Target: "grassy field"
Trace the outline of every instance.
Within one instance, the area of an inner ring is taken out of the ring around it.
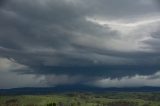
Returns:
[[[105,93],[101,94],[89,93],[64,93],[66,94],[61,94],[43,95],[26,95],[8,96],[0,96],[0,106],[160,106],[160,93]]]

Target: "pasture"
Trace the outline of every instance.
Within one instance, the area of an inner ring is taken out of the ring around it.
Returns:
[[[120,92],[116,93],[105,93],[101,94],[91,93],[68,93],[60,94],[42,95],[18,95],[4,96],[0,96],[0,106],[160,106],[160,93],[123,93]]]

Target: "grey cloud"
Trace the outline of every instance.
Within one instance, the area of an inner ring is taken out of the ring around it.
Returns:
[[[6,0],[1,0],[0,2],[0,6],[3,6]]]
[[[155,5],[151,3],[146,4],[142,0],[138,1],[128,0],[102,0],[98,1],[94,0],[76,0],[71,2],[64,0],[44,0],[46,1],[38,0],[9,0],[3,4],[3,1],[0,2],[0,50],[0,57],[14,59],[19,64],[29,67],[28,69],[23,69],[11,70],[19,75],[44,75],[49,84],[55,79],[57,80],[51,85],[58,84],[83,82],[81,78],[73,77],[80,75],[86,78],[90,76],[97,77],[105,76],[118,77],[126,76],[127,75],[132,76],[138,73],[140,75],[152,74],[159,70],[159,52],[155,51],[133,50],[129,51],[115,49],[119,47],[126,49],[119,44],[127,45],[124,39],[130,37],[122,34],[119,30],[114,29],[113,30],[109,24],[104,26],[88,21],[86,17],[100,18],[115,21],[115,22],[120,19],[127,21],[132,21],[136,17],[141,18],[141,14],[144,17],[153,13],[157,13]],[[159,48],[159,36],[151,31],[152,40],[144,41],[140,42],[148,45],[152,48]],[[136,40],[140,37],[137,29]],[[133,31],[133,36],[131,33],[131,39],[135,40],[134,33]],[[59,77],[65,80],[59,83]],[[128,47],[133,45],[128,44]],[[146,31],[144,29],[140,32]],[[54,76],[47,76],[50,74]],[[73,76],[71,79],[68,77]],[[77,81],[72,82],[74,79]]]
[[[106,78],[99,80],[98,80],[94,82],[91,83],[95,86],[104,87],[104,88],[107,87],[133,87],[137,86],[135,87],[150,86],[154,86],[158,87],[160,86],[159,82],[160,78],[160,73],[158,72],[156,73],[155,73],[151,75],[136,75],[131,77],[125,76],[121,78],[117,79],[119,78],[112,79],[110,78]]]
[[[46,75],[43,81],[42,82],[50,86],[53,86],[67,84],[73,84],[82,82],[84,80],[83,77],[79,76],[75,76],[61,75]]]
[[[99,17],[103,19],[103,16],[105,19],[105,17],[112,20],[113,19],[117,19],[117,17],[120,19],[126,19],[127,21],[127,18],[133,18],[138,16],[142,16],[143,13],[143,16],[154,13],[155,12],[159,12],[159,11],[156,7],[155,0],[151,0],[149,1],[151,2],[147,3],[146,4],[147,0],[140,0],[136,1],[130,0],[100,0],[101,1],[93,0],[91,3],[90,0],[86,0],[86,2],[85,3],[90,6],[93,12],[92,16]]]
[[[30,70],[28,69],[30,68],[22,64],[17,63],[14,59],[9,59],[0,57],[0,88],[7,88],[20,87],[24,87],[29,86],[27,87],[31,86],[29,87],[38,86],[42,86],[41,82],[42,78],[43,77],[36,77],[36,75],[27,74],[23,75],[20,75],[17,73],[11,71],[18,70],[22,71],[26,70]],[[14,77],[14,81],[13,79]]]
[[[81,55],[76,52],[86,53],[86,57],[90,54],[95,53],[104,55],[108,55],[120,57],[133,57],[133,58],[147,55],[153,55],[148,53],[128,53],[109,50],[102,50],[103,48],[101,44],[102,39],[106,39],[106,43],[108,39],[113,39],[117,37],[119,38],[119,33],[116,31],[92,23],[85,20],[86,12],[78,6],[66,2],[60,1],[52,1],[48,0],[47,2],[41,3],[37,0],[35,1],[15,1],[9,2],[3,10],[2,14],[3,18],[3,22],[8,23],[8,25],[3,25],[1,33],[6,36],[1,36],[1,46],[7,48],[18,49],[17,52],[20,50],[26,52],[25,54],[38,48],[39,49],[49,48],[53,49],[56,53],[61,54],[65,57],[69,54],[72,58],[71,54],[76,57],[72,57],[78,60]],[[118,5],[123,4],[123,2],[132,4],[132,1],[126,1],[122,0],[120,4],[114,1],[102,1],[100,2],[95,2],[95,4],[115,4],[114,6]],[[77,41],[76,39],[82,39],[82,38],[86,39],[86,42]],[[95,44],[92,40],[96,39],[95,40]],[[55,55],[55,57],[61,57],[56,55]],[[12,33],[12,39],[10,38]],[[71,53],[75,51],[75,54]],[[50,58],[52,55],[47,57]],[[28,56],[32,54],[31,52]],[[93,48],[89,46],[95,47]],[[88,36],[89,38],[85,37]],[[8,30],[5,29],[8,28]],[[111,12],[114,13],[116,12]],[[157,53],[152,53],[155,54]]]
[[[158,30],[156,31],[151,33],[151,38],[147,40],[142,41],[149,46],[147,46],[147,47],[152,50],[157,52],[159,55],[160,50],[159,52],[160,46],[159,48],[160,42],[160,31]]]

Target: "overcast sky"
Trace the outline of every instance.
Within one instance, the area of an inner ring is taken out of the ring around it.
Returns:
[[[157,0],[1,0],[0,3],[0,88],[31,87],[47,87],[68,84],[85,84],[100,87],[123,87],[156,86],[160,86],[160,9],[160,2]]]

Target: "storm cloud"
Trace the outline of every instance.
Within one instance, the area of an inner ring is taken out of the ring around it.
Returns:
[[[55,86],[61,84],[74,84],[79,83],[83,84],[90,83],[94,85],[96,81],[106,79],[103,84],[108,84],[113,85],[112,82],[108,78],[127,80],[126,77],[131,79],[140,78],[134,76],[145,76],[158,75],[156,74],[160,69],[160,54],[159,47],[160,36],[159,32],[160,22],[160,17],[159,8],[157,0],[139,0],[135,1],[131,0],[75,0],[19,0],[8,0],[6,1],[2,0],[0,3],[0,74],[7,77],[1,77],[1,79],[6,81],[5,85],[0,83],[0,88],[34,86]],[[14,85],[11,79],[12,75],[17,77],[15,81],[19,80],[19,83]],[[128,81],[118,86],[130,86]],[[137,84],[132,84],[135,86],[141,86],[138,82]],[[151,79],[146,78],[142,79],[147,81]],[[154,80],[148,82],[154,82]]]

